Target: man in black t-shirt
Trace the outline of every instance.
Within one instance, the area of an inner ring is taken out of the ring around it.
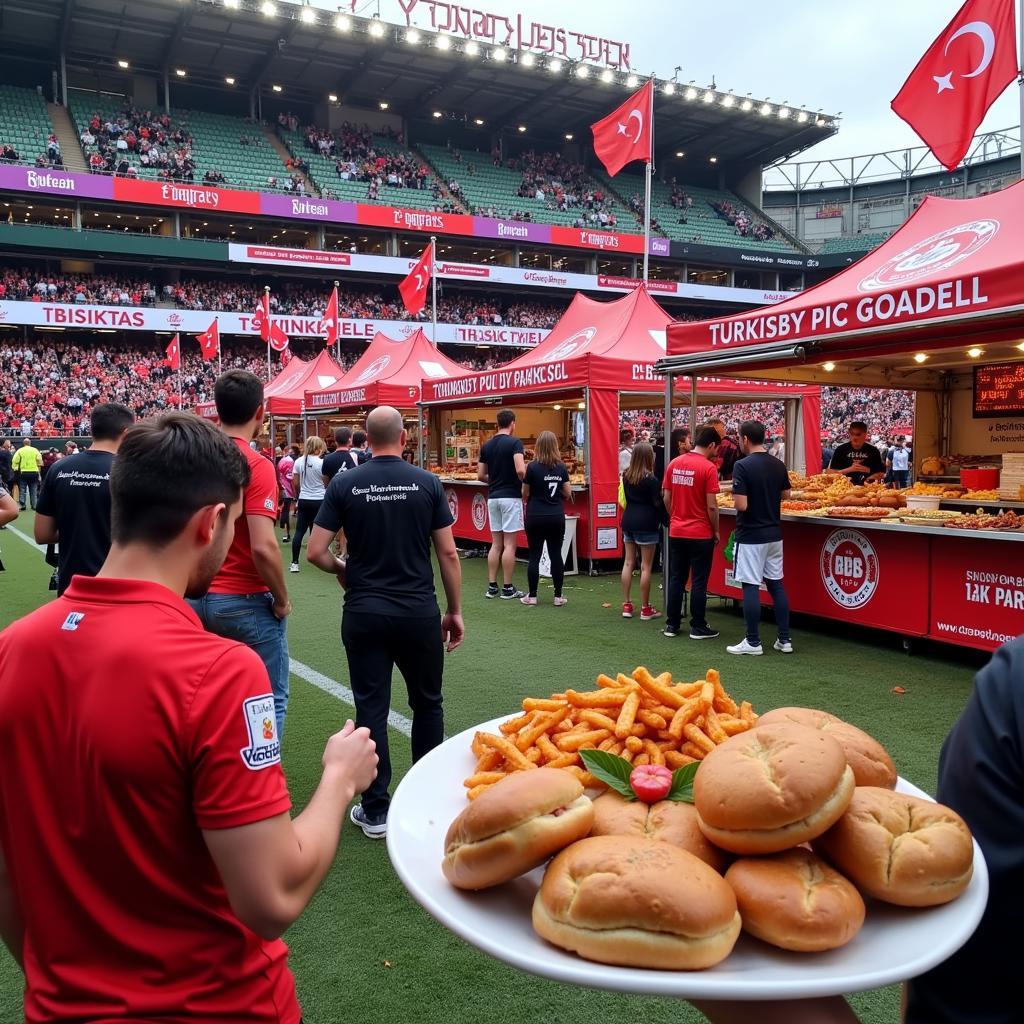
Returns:
[[[325,485],[329,484],[337,473],[344,472],[357,468],[359,464],[356,453],[352,449],[353,432],[348,426],[342,426],[335,430],[336,447],[334,451],[323,458],[322,474]]]
[[[372,455],[367,446],[367,436],[365,431],[357,429],[352,436],[352,450],[356,457],[359,466],[371,460]]]
[[[517,535],[524,528],[522,497],[522,483],[526,473],[525,453],[523,443],[514,436],[516,416],[512,410],[500,410],[497,415],[498,432],[481,447],[478,468],[478,480],[488,484],[488,515],[492,541],[488,556],[488,586],[485,597],[510,600],[526,596],[513,585]],[[497,582],[499,568],[502,573],[504,584],[500,591]]]
[[[826,472],[830,475],[846,475],[854,485],[881,480],[885,473],[885,468],[881,454],[876,447],[867,442],[867,425],[862,421],[853,421],[849,428],[849,441],[837,446],[833,453]]]
[[[95,406],[90,417],[92,444],[90,448],[55,462],[46,475],[39,498],[34,526],[35,539],[38,544],[58,544],[57,583],[58,596],[63,593],[75,575],[95,576],[106,559],[111,543],[111,505],[109,483],[114,457],[126,432],[135,420],[132,411],[116,402]]]
[[[774,649],[787,654],[793,651],[790,633],[788,599],[783,583],[783,547],[781,527],[781,501],[790,496],[790,481],[785,465],[765,451],[765,426],[755,421],[744,421],[739,430],[744,457],[733,466],[733,498],[737,514],[734,554],[734,573],[736,582],[742,584],[746,637],[738,643],[727,647],[730,654],[759,656],[763,653],[759,632],[761,610],[760,587],[763,581],[772,599],[778,631]]]
[[[378,774],[351,813],[351,819],[370,839],[386,837],[391,771],[388,742],[392,671],[396,665],[405,680],[413,713],[412,756],[414,763],[443,741],[442,685],[444,650],[454,651],[464,639],[464,626],[461,614],[461,568],[451,529],[453,520],[439,480],[433,475],[402,460],[407,438],[399,412],[383,405],[368,415],[367,430],[375,456],[357,472],[338,473],[328,486],[308,544],[307,559],[325,572],[336,575],[345,592],[342,634],[356,708],[357,725],[369,727],[379,758]],[[435,593],[430,547],[436,552],[448,609],[441,618]],[[331,554],[329,546],[337,533],[347,542],[348,558],[345,562]]]

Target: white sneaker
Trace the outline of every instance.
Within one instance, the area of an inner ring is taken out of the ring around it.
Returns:
[[[296,562],[292,562],[290,566],[290,572],[294,573],[298,573],[300,570],[299,564]]]
[[[746,655],[759,656],[763,654],[763,649],[761,645],[751,645],[745,637],[737,644],[726,647],[727,652],[736,655]]]
[[[782,641],[781,639],[777,639],[773,646],[774,650],[784,653],[789,654],[793,653],[793,646],[791,640]]]

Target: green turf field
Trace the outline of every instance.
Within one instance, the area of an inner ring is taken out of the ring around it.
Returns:
[[[517,708],[521,698],[589,684],[598,672],[630,671],[639,664],[693,679],[716,666],[733,696],[751,700],[758,711],[789,704],[823,707],[867,729],[890,749],[902,776],[933,792],[939,746],[965,701],[980,656],[927,646],[906,657],[896,637],[862,631],[837,633],[826,624],[794,623],[795,654],[732,659],[723,648],[743,635],[739,615],[712,602],[709,619],[723,634],[721,641],[668,640],[661,635],[662,623],[620,618],[618,576],[568,578],[569,605],[560,609],[484,599],[485,563],[476,559],[463,562],[467,642],[447,662],[445,682],[447,734]],[[601,1021],[689,1024],[704,1018],[684,1004],[571,989],[519,973],[470,948],[434,922],[407,895],[391,869],[384,843],[370,841],[346,824],[336,865],[307,911],[287,936],[307,1024],[343,1021],[396,1024],[558,1021],[573,1024]],[[339,638],[340,592],[335,581],[304,563],[302,573],[288,576],[295,608],[289,631],[292,658],[336,681],[347,682]],[[294,676],[283,757],[295,807],[301,807],[317,781],[324,741],[352,712],[334,697]],[[31,516],[27,513],[0,535],[6,573],[0,575],[0,627],[51,598],[46,586],[50,571],[40,553],[12,532],[31,533]],[[860,995],[853,1000],[865,1023],[884,1024],[897,1020],[898,992],[890,989]],[[20,975],[6,955],[0,953],[0,1022],[21,1019]],[[396,733],[391,744],[397,782],[409,765],[408,740]],[[408,714],[399,679],[391,707]],[[541,601],[550,600],[551,590],[542,588]]]

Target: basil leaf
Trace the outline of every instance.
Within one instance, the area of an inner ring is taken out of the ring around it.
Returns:
[[[693,803],[693,781],[700,763],[699,761],[687,765],[674,771],[672,785],[666,799],[675,802]]]
[[[636,798],[629,781],[633,766],[623,759],[606,751],[591,749],[580,750],[581,757],[587,770],[593,775],[628,800],[635,800]]]

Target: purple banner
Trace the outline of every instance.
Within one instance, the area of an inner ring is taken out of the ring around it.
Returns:
[[[111,176],[76,173],[60,169],[35,168],[13,165],[0,165],[0,189],[5,189],[77,198],[114,199],[113,182]]]
[[[551,243],[551,225],[530,223],[512,220],[502,220],[473,216],[473,230],[475,236],[516,241],[522,241],[536,243]]]
[[[649,241],[649,252],[651,255],[666,256],[670,256],[670,240],[665,238],[651,238]]]
[[[262,214],[282,217],[355,224],[357,220],[357,211],[356,204],[352,202],[331,200],[308,196],[272,194],[262,193],[260,197],[260,210]]]

